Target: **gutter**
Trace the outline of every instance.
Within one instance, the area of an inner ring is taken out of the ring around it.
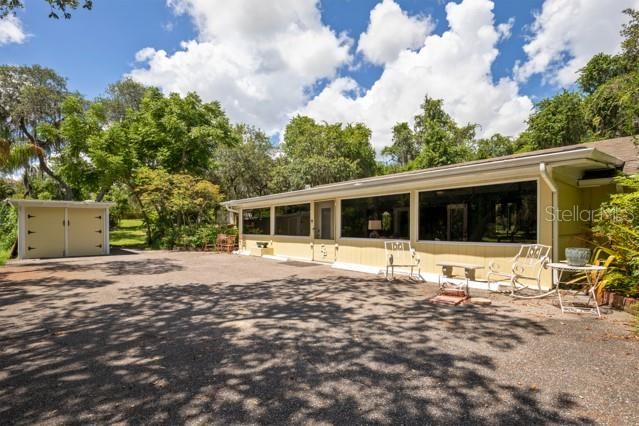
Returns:
[[[558,231],[558,222],[557,218],[558,202],[558,193],[556,184],[550,174],[552,167],[547,167],[545,162],[541,162],[539,165],[540,174],[542,178],[551,190],[552,194],[552,206],[554,210],[552,220],[552,262],[558,262],[558,240],[559,236]]]

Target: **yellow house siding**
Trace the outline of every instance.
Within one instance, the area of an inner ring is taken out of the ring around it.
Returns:
[[[564,259],[563,251],[567,244],[572,244],[576,236],[583,234],[583,224],[566,224],[554,220],[555,208],[566,209],[576,205],[586,209],[596,206],[614,190],[614,185],[598,188],[581,189],[555,178],[558,206],[553,206],[553,192],[547,182],[540,177],[539,166],[513,171],[509,174],[499,173],[485,173],[480,176],[469,176],[463,179],[430,180],[422,182],[413,182],[410,186],[406,184],[366,188],[352,198],[403,193],[410,193],[411,205],[410,241],[422,260],[421,271],[437,273],[441,270],[436,264],[445,260],[478,264],[485,268],[477,271],[477,279],[485,278],[490,263],[494,261],[502,266],[502,270],[509,270],[512,257],[519,251],[520,244],[479,243],[471,242],[438,242],[418,240],[419,192],[423,191],[533,180],[537,181],[538,191],[537,215],[538,219],[537,242],[551,247],[556,235],[558,247],[558,260]],[[248,251],[259,241],[268,241],[275,255],[292,258],[360,265],[382,269],[385,265],[384,240],[373,239],[340,238],[340,210],[342,197],[337,193],[332,199],[323,194],[321,201],[335,200],[335,241],[325,241],[302,237],[289,237],[273,235],[241,235],[241,248]],[[549,288],[551,281],[551,271],[544,271],[542,278],[543,285]],[[303,200],[311,203],[311,227],[315,221],[314,203],[321,200]],[[252,207],[269,207],[264,201]]]

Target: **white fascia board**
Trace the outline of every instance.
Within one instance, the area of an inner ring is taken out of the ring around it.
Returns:
[[[75,201],[42,200],[26,199],[8,199],[7,201],[15,207],[21,206],[28,207],[48,207],[71,208],[83,208],[104,209],[108,209],[116,205],[112,202]]]

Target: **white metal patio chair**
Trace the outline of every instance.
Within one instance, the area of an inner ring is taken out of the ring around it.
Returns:
[[[421,259],[416,255],[416,251],[412,248],[409,241],[385,241],[384,244],[385,248],[386,270],[386,279],[389,280],[389,267],[391,272],[391,279],[394,279],[395,268],[410,268],[409,278],[414,279],[421,279],[420,270],[420,265]],[[415,267],[417,269],[417,273],[415,276],[414,271]]]
[[[498,263],[494,261],[489,264],[489,270],[487,274],[487,280],[489,284],[510,283],[510,296],[521,298],[536,298],[546,296],[549,292],[544,293],[541,287],[541,277],[543,270],[550,259],[551,246],[538,244],[531,244],[527,245],[522,245],[518,253],[512,260],[510,271],[501,270]],[[533,295],[522,295],[521,292],[526,290],[534,290],[538,292]]]

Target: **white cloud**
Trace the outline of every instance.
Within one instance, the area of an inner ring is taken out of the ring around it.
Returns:
[[[375,148],[379,151],[382,147],[391,143],[391,128],[398,121],[412,121],[426,95],[444,100],[444,108],[462,125],[469,122],[481,124],[480,136],[488,136],[496,132],[512,136],[523,130],[525,121],[532,107],[531,99],[518,93],[518,84],[510,78],[504,78],[494,83],[491,72],[491,66],[498,54],[497,43],[510,32],[504,26],[494,25],[493,2],[486,0],[465,0],[461,3],[447,3],[446,10],[449,29],[440,35],[430,35],[425,39],[423,47],[418,51],[402,50],[395,61],[387,64],[381,76],[366,93],[360,94],[360,89],[355,81],[349,78],[336,79],[299,111],[320,120],[353,122],[362,121],[372,129]]]
[[[405,49],[415,49],[421,47],[427,35],[434,30],[434,22],[430,17],[414,16],[408,16],[394,0],[385,0],[374,7],[370,14],[370,20],[367,30],[359,36],[358,49],[369,62],[380,65],[395,60],[401,51]]]
[[[523,47],[528,59],[524,63],[516,65],[514,71],[518,81],[525,81],[535,74],[542,74],[545,81],[561,86],[567,86],[575,82],[578,72],[595,53],[618,53],[621,37],[619,32],[623,23],[627,21],[626,15],[622,14],[622,10],[629,8],[639,8],[639,0],[616,0],[612,1],[592,0],[546,0],[531,27],[531,38]]]
[[[21,21],[15,16],[10,14],[4,18],[0,18],[0,45],[8,44],[13,43],[21,44],[26,40],[27,36],[22,27]]]
[[[351,62],[350,52],[352,41],[344,35],[337,34],[321,22],[321,16],[316,0],[284,0],[276,2],[237,0],[230,2],[222,0],[168,0],[168,4],[178,13],[191,15],[198,31],[198,39],[184,42],[175,54],[147,47],[135,54],[140,65],[129,74],[142,83],[161,87],[165,91],[183,93],[195,91],[206,100],[219,100],[232,119],[257,125],[270,133],[280,130],[288,119],[288,114],[304,105],[308,88],[321,79],[334,77],[338,68]]]

